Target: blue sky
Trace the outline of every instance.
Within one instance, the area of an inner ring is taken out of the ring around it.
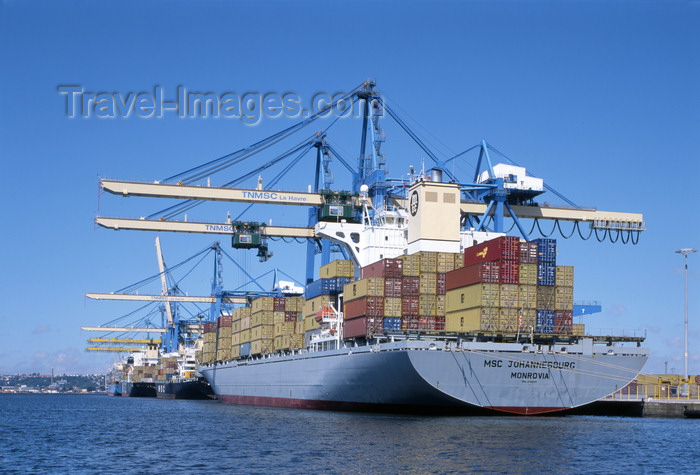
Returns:
[[[63,84],[124,97],[161,86],[167,99],[175,99],[178,85],[199,93],[295,92],[305,105],[315,94],[348,91],[369,77],[443,158],[485,140],[578,204],[605,210],[643,213],[648,227],[637,246],[559,239],[559,262],[576,268],[575,299],[601,301],[605,311],[582,321],[592,328],[644,329],[653,353],[646,372],[682,371],[683,303],[682,258],[673,251],[683,247],[700,248],[697,210],[700,142],[700,62],[697,2],[551,1],[473,2],[267,2],[120,2],[5,2],[0,3],[0,137],[2,164],[0,323],[4,337],[0,353],[0,372],[79,373],[107,370],[112,356],[83,351],[89,335],[79,326],[105,323],[136,308],[125,303],[85,301],[84,293],[114,291],[155,273],[154,233],[95,230],[94,215],[138,217],[166,208],[168,201],[98,195],[98,178],[160,180],[253,143],[295,122],[288,118],[265,118],[253,126],[231,118],[182,118],[173,113],[143,119],[136,114],[116,118],[66,117],[66,97],[56,89]],[[227,251],[255,276],[276,267],[301,278],[303,246],[273,243],[274,258],[260,266],[250,252],[235,251],[220,237]],[[387,141],[383,149],[392,176],[404,175],[411,164],[418,168],[426,156],[386,118]],[[699,254],[690,257],[690,373],[700,373],[700,321],[698,295]],[[216,239],[212,236],[160,234],[167,264],[189,257]],[[353,164],[359,151],[359,121],[346,119],[334,126],[332,141]],[[247,213],[245,218],[298,226],[304,212],[262,208]],[[190,211],[189,219],[222,219],[229,210],[235,217],[241,206],[207,204]],[[279,188],[305,191],[312,161],[310,156],[300,168],[280,182]],[[211,278],[207,269],[182,286],[191,294],[208,293]],[[225,287],[236,287],[242,273],[225,262]],[[454,167],[463,176],[469,176],[475,164],[472,158]],[[349,189],[349,181],[335,164],[336,187]],[[221,184],[236,177],[232,170],[211,178]],[[308,134],[328,125],[311,126]],[[270,181],[278,169],[263,177]]]

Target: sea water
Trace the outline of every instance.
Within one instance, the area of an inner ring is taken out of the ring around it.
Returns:
[[[312,473],[335,474],[398,473],[606,473],[698,473],[700,419],[656,419],[582,416],[546,417],[438,417],[313,411],[226,405],[215,401],[196,401],[129,398],[100,395],[59,395],[1,394],[0,399],[0,473],[155,474],[184,473]]]

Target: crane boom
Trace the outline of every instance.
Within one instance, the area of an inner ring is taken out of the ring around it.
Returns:
[[[323,202],[323,195],[312,193],[265,190],[224,188],[205,186],[177,185],[170,184],[134,182],[102,179],[100,184],[104,190],[118,195],[200,200],[254,203],[281,204],[303,206],[321,206]]]
[[[537,206],[511,205],[513,210],[519,219],[539,219],[584,222],[590,222],[596,228],[620,229],[640,231],[645,229],[643,214],[633,213],[602,211],[591,209]],[[486,212],[488,205],[483,203],[466,203],[462,202],[461,207],[462,214],[481,215]]]
[[[122,229],[131,230],[195,233],[210,234],[218,234],[231,235],[234,231],[231,224],[223,223],[184,222],[176,221],[119,218],[97,217],[95,222],[100,226],[116,230]],[[274,226],[264,226],[260,228],[263,237],[315,238],[314,228]]]
[[[115,343],[138,344],[146,344],[151,343],[160,344],[161,342],[160,340],[142,339],[120,338],[91,338],[87,340],[90,343]]]
[[[131,347],[86,347],[86,351],[97,351],[118,352],[133,352],[135,348]]]
[[[166,276],[165,271],[165,265],[160,244],[160,240],[158,236],[155,239],[156,252],[157,254],[159,271],[161,280],[162,291],[162,295],[166,296],[168,292],[168,288]],[[173,314],[170,300],[165,300],[166,312],[168,319],[168,325],[171,326],[173,325]]]
[[[89,331],[116,332],[148,333],[165,333],[169,330],[161,328],[148,328],[126,327],[102,327],[82,326],[80,330]]]
[[[98,300],[117,300],[140,301],[180,302],[199,303],[212,303],[216,301],[217,296],[189,296],[167,295],[114,294],[106,293],[87,293],[84,295],[88,298]],[[248,300],[244,297],[236,297],[224,296],[223,301],[227,303],[245,304]]]

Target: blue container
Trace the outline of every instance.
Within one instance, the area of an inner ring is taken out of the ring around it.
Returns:
[[[538,244],[538,262],[547,262],[556,263],[556,240],[549,238],[542,238],[533,240]]]
[[[384,331],[391,332],[401,332],[401,317],[384,317]]]
[[[334,277],[332,278],[325,278],[316,280],[306,285],[305,294],[305,298],[308,300],[323,295],[336,295],[342,293],[345,285],[351,281],[351,277]]]
[[[536,311],[536,332],[541,333],[554,333],[554,310],[543,310],[541,309]]]
[[[346,285],[352,281],[353,280],[349,277],[333,277],[335,278],[331,278],[327,279],[330,280],[334,281],[334,290],[333,294],[338,294],[343,293],[344,287]]]
[[[323,295],[330,295],[331,293],[329,288],[329,284],[328,279],[318,279],[306,285],[305,296],[307,300]]]
[[[245,342],[247,343],[242,343],[240,346],[240,356],[249,356],[250,354],[251,345],[250,342]]]
[[[538,265],[537,284],[543,286],[554,286],[556,282],[556,264],[553,262],[538,262],[537,267]]]

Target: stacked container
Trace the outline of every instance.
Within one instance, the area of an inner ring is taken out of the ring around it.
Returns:
[[[230,360],[232,357],[231,351],[232,347],[232,315],[223,315],[217,318],[216,360],[221,361]]]
[[[515,331],[528,316],[520,311],[521,299],[532,298],[532,292],[520,290],[520,267],[521,251],[519,238],[504,236],[464,249],[464,266],[446,274],[447,302],[446,331],[469,332],[477,331],[500,332]]]
[[[204,333],[201,363],[210,363],[216,361],[216,349],[217,327],[217,322],[204,322]]]
[[[446,304],[446,330],[452,332],[471,332],[476,331],[506,333],[516,333],[533,326],[538,333],[570,334],[572,330],[573,282],[573,267],[556,266],[556,241],[552,239],[541,239],[521,243],[516,237],[501,237],[464,249],[464,267],[447,273],[445,285],[447,293]]]

